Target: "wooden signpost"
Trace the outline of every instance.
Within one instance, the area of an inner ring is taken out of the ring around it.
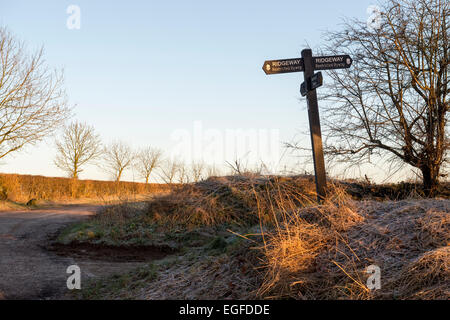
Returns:
[[[268,75],[285,73],[300,72],[304,72],[304,81],[301,85],[300,90],[302,96],[306,96],[307,100],[308,111],[314,164],[316,188],[319,202],[322,202],[326,194],[326,178],[320,122],[316,89],[322,85],[323,81],[321,72],[314,73],[315,70],[324,70],[350,68],[352,61],[351,57],[347,55],[329,56],[313,57],[311,49],[306,49],[301,52],[302,57],[293,59],[275,60],[265,61],[263,68],[264,72]]]

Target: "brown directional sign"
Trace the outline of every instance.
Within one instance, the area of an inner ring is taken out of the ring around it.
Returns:
[[[263,70],[267,75],[276,74],[286,73],[299,72],[304,71],[304,66],[303,59],[301,58],[295,58],[293,59],[273,60],[269,61],[265,61],[264,65],[263,66]]]
[[[304,71],[304,63],[303,58],[294,58],[292,59],[275,60],[265,61],[263,66],[263,70],[267,75],[276,74],[298,72]],[[325,56],[313,57],[313,66],[314,70],[324,70],[339,69],[350,68],[353,61],[349,55],[339,55],[335,56]]]
[[[314,73],[314,70],[325,70],[350,68],[353,61],[349,55],[325,56],[313,57],[311,49],[306,49],[302,51],[302,58],[265,61],[263,68],[266,75],[295,72],[304,72],[304,81],[299,88],[302,95],[307,97],[308,114],[310,126],[311,140],[313,155],[315,175],[316,188],[319,204],[325,199],[326,193],[326,175],[322,141],[317,94],[315,90],[323,84],[322,72]]]
[[[322,70],[339,69],[350,68],[351,65],[353,61],[349,55],[339,55],[337,56],[325,56],[313,57],[313,64],[314,70]]]

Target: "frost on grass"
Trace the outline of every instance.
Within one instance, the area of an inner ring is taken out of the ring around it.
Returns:
[[[269,241],[264,247],[267,273],[259,292],[262,297],[309,299],[450,299],[449,266],[450,200],[429,199],[380,202],[369,201],[361,202],[348,201],[339,206],[327,204],[303,211],[316,210],[316,216],[322,218],[312,223],[311,217],[291,222],[268,235]],[[368,266],[373,264],[380,267],[382,288],[371,292],[366,285],[368,275],[365,271]],[[347,214],[339,215],[339,211],[343,211],[346,207]],[[328,220],[328,224],[323,224],[323,219]]]
[[[449,299],[450,199],[423,199],[417,196],[395,201],[395,194],[381,202],[370,196],[365,200],[354,196],[343,183],[331,183],[328,199],[319,206],[315,201],[313,180],[303,177],[223,177],[185,186],[169,194],[158,197],[130,215],[122,210],[116,219],[124,231],[123,238],[131,236],[135,238],[154,237],[156,231],[169,235],[184,234],[179,243],[184,246],[182,252],[168,264],[161,264],[156,277],[130,292],[126,287],[122,289],[130,298],[147,299],[267,299],[291,298],[296,299]],[[259,234],[246,244],[222,254],[212,255],[200,250],[196,241],[186,241],[185,236],[191,233],[204,234],[207,230],[226,229],[237,232],[256,226]],[[372,264],[381,268],[381,289],[373,291],[368,289],[366,268]],[[132,226],[140,226],[137,234]],[[110,216],[105,222],[111,224]]]

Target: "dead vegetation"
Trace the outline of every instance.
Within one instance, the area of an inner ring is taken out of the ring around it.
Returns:
[[[258,223],[261,218],[263,222],[274,221],[273,213],[269,213],[274,201],[278,201],[280,206],[290,206],[292,210],[313,205],[316,200],[314,177],[305,175],[289,177],[253,175],[249,174],[223,177],[213,177],[197,183],[174,186],[174,192],[159,197],[148,203],[147,215],[162,224],[181,225],[189,227],[217,225],[223,223],[232,223],[240,225]],[[356,200],[368,199],[381,200],[399,200],[407,198],[420,198],[424,196],[422,187],[418,184],[408,183],[379,185],[363,183],[354,181],[332,181],[331,184],[340,187],[331,189],[329,204],[338,199],[344,192]],[[450,186],[444,183],[438,191],[438,195],[445,198],[450,198]]]
[[[443,299],[448,300],[450,297],[450,247],[446,246],[426,252],[410,263],[400,275],[395,283],[398,287],[404,298],[409,299]]]
[[[258,202],[258,194],[265,194],[269,199],[276,194],[285,194],[286,196],[295,190],[301,197],[297,201],[314,201],[313,180],[305,177],[285,178],[254,176],[231,176],[211,178],[198,183],[180,186],[172,193],[159,197],[148,203],[147,215],[159,223],[174,226],[181,226],[191,228],[201,226],[211,226],[226,223],[231,223],[239,225],[252,225],[259,222],[258,206],[271,204]],[[269,215],[261,217],[268,221],[272,219]]]
[[[449,268],[450,200],[442,198],[424,199],[417,193],[395,193],[399,186],[392,185],[383,201],[375,201],[372,193],[355,195],[355,185],[342,182],[330,183],[328,197],[322,205],[316,205],[313,177],[269,177],[250,175],[213,178],[194,184],[177,186],[171,193],[159,196],[134,210],[130,206],[112,207],[94,218],[101,227],[99,231],[116,230],[120,241],[142,241],[158,239],[161,243],[176,242],[180,253],[173,263],[161,267],[157,275],[134,292],[127,288],[117,289],[115,293],[105,293],[105,297],[113,298],[125,292],[133,298],[146,299],[286,299],[450,299]],[[372,265],[379,266],[381,271],[381,289],[371,291],[366,284],[368,277],[367,268]],[[96,242],[106,237],[105,233],[94,237]],[[225,248],[220,252],[210,253],[217,246]],[[233,237],[243,241],[237,244]],[[392,196],[401,200],[388,200]],[[373,185],[377,193],[381,189]]]
[[[448,242],[450,202],[446,200],[427,199],[379,202],[371,201],[355,202],[338,187],[333,196],[322,205],[303,209],[295,212],[284,210],[289,205],[278,206],[283,212],[278,227],[265,233],[265,241],[261,249],[264,253],[266,273],[263,283],[258,292],[259,297],[307,299],[446,299],[450,298]],[[368,289],[366,283],[368,276],[366,269],[372,265],[380,266],[381,272],[381,289],[372,291]]]

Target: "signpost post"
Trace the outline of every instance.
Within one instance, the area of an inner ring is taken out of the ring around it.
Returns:
[[[306,96],[307,100],[308,112],[315,173],[316,190],[319,203],[324,200],[326,193],[326,176],[321,133],[317,94],[316,89],[321,86],[323,81],[321,72],[314,73],[315,70],[324,70],[350,68],[353,60],[347,55],[331,56],[313,57],[311,49],[306,49],[301,52],[302,57],[294,59],[274,60],[266,61],[263,66],[263,70],[267,75],[296,72],[304,72],[304,81],[301,85],[300,90],[302,96]]]

